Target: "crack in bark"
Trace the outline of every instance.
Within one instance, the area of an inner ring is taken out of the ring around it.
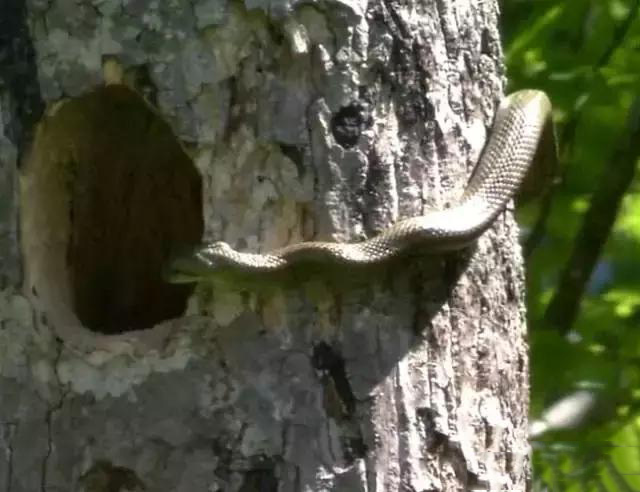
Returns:
[[[436,0],[435,4],[438,15],[438,20],[442,34],[442,39],[444,39],[445,48],[449,59],[457,57],[457,47],[455,41],[456,37],[452,34],[452,30],[448,25],[447,15],[449,15],[447,3],[442,0]]]
[[[14,451],[13,446],[13,439],[14,435],[17,431],[19,426],[19,422],[10,421],[6,421],[8,422],[3,422],[3,426],[6,430],[6,434],[7,438],[6,440],[8,460],[7,458],[7,473],[5,487],[5,492],[10,492],[12,487],[13,475],[13,455]]]
[[[383,0],[382,3],[389,15],[391,23],[385,21],[385,23],[391,32],[396,36],[404,41],[411,39],[411,33],[406,24],[398,14],[393,6],[397,6],[397,3],[390,0]]]
[[[49,407],[45,413],[45,419],[47,438],[47,450],[42,462],[41,471],[41,492],[47,492],[47,480],[49,468],[49,461],[53,452],[52,420],[53,420],[54,413],[58,412],[62,407],[68,391],[62,389],[62,384],[57,369],[62,354],[63,346],[61,340],[56,340],[56,355],[53,364],[54,372],[57,383],[57,387],[61,390],[59,400]]]
[[[347,377],[344,360],[331,346],[324,342],[320,342],[314,348],[314,352],[312,357],[313,365],[317,370],[326,371],[326,375],[331,381],[336,394],[342,404],[344,412],[344,418],[351,418],[355,410],[356,400]],[[325,384],[325,391],[328,385]]]
[[[524,257],[527,262],[544,238],[548,220],[552,213],[555,195],[561,190],[564,182],[564,177],[559,170],[554,181],[541,199],[540,211],[530,234],[526,241],[524,249]],[[640,10],[640,0],[635,0],[634,5],[629,10],[627,17],[614,31],[611,42],[604,51],[591,70],[593,74],[596,74],[611,61],[614,53],[620,48]],[[560,152],[560,156],[564,156],[564,161],[568,161],[571,153],[580,117],[584,110],[587,101],[580,105],[582,106],[564,126],[563,139],[566,143],[566,150]],[[592,96],[589,92],[587,99]]]
[[[604,167],[599,188],[595,193],[590,206],[585,215],[582,226],[576,237],[572,253],[561,275],[556,292],[550,302],[544,315],[543,326],[565,335],[571,329],[579,313],[579,308],[590,278],[613,227],[623,198],[632,182],[636,171],[636,163],[640,153],[637,143],[640,138],[640,98],[636,98],[629,111],[626,135],[621,139],[612,161],[614,165]]]

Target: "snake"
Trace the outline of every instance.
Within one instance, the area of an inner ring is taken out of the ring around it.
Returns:
[[[170,283],[196,282],[213,277],[222,272],[233,272],[255,274],[282,271],[297,265],[307,263],[345,267],[374,265],[386,262],[416,248],[427,253],[441,253],[458,250],[468,246],[487,230],[521,188],[525,179],[535,165],[537,152],[544,131],[551,125],[551,103],[546,94],[538,90],[527,89],[515,92],[502,98],[498,105],[487,141],[460,199],[448,208],[429,210],[423,215],[401,220],[371,238],[359,242],[347,243],[324,241],[309,241],[292,244],[263,253],[238,251],[223,241],[201,244],[187,254],[175,257],[170,261],[165,276]]]

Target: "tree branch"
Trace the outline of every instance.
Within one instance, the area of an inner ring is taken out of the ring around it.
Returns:
[[[553,200],[556,193],[561,187],[564,180],[562,176],[558,177],[547,190],[541,200],[541,207],[535,224],[524,245],[524,256],[525,260],[529,259],[544,237],[547,222],[553,208]],[[614,31],[611,41],[598,60],[594,65],[592,73],[596,73],[610,62],[613,55],[622,44],[625,38],[638,14],[640,7],[640,0],[635,0],[626,17]],[[560,160],[567,160],[561,157],[571,155],[573,141],[581,113],[578,109],[565,126],[562,140],[566,142],[565,147],[559,154]],[[562,173],[562,166],[558,166],[558,170]],[[585,107],[585,100],[581,107]]]
[[[557,329],[560,333],[565,334],[570,330],[577,316],[580,303],[589,280],[603,248],[610,234],[623,198],[634,177],[637,161],[640,156],[640,146],[636,145],[640,138],[640,96],[634,100],[630,108],[626,133],[620,142],[610,165],[605,166],[601,175],[600,186],[594,194],[580,231],[578,232],[570,258],[561,276],[557,290],[546,311],[543,325],[547,328]]]

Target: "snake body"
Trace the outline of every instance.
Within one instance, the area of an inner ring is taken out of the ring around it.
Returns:
[[[544,92],[533,90],[522,90],[503,98],[497,110],[487,144],[462,196],[457,205],[446,209],[430,211],[425,215],[401,220],[378,235],[359,243],[345,243],[312,241],[289,245],[263,254],[235,251],[227,242],[214,242],[200,246],[193,253],[173,260],[168,275],[171,282],[192,282],[215,275],[222,270],[246,273],[258,273],[279,271],[303,262],[328,263],[347,266],[377,264],[393,258],[418,246],[425,252],[441,252],[459,249],[468,245],[487,229],[518,191],[533,163],[543,130],[550,121],[551,104]]]

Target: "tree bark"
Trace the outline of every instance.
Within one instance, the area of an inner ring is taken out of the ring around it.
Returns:
[[[525,490],[531,478],[527,437],[528,363],[525,335],[523,270],[515,222],[508,212],[468,252],[421,258],[364,274],[364,282],[350,282],[353,272],[318,274],[266,289],[203,284],[194,291],[167,291],[158,279],[161,262],[184,234],[188,244],[203,224],[205,240],[221,239],[247,251],[262,251],[306,239],[353,241],[372,236],[400,219],[456,202],[479,156],[504,85],[496,2],[432,1],[337,3],[110,2],[33,1],[17,6],[3,22],[26,27],[20,39],[34,48],[25,62],[4,63],[0,93],[0,172],[8,189],[1,223],[0,364],[0,482],[7,490],[300,491],[386,491]],[[19,48],[9,38],[2,38],[1,56]],[[167,122],[186,158],[168,144]],[[16,110],[44,100],[47,112]],[[110,323],[87,326],[97,313]],[[17,240],[16,214],[20,215],[21,240]],[[193,162],[202,184],[192,182]]]

